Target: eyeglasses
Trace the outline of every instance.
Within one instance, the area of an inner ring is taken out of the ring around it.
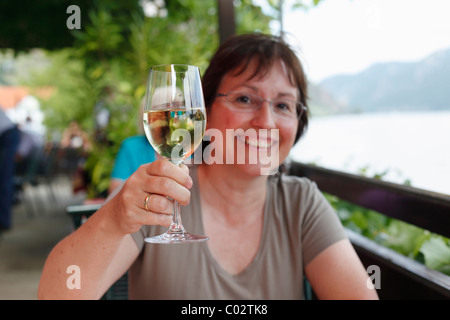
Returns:
[[[263,103],[265,101],[269,102],[274,115],[283,119],[299,119],[303,113],[307,109],[301,102],[287,99],[275,99],[273,100],[265,99],[259,96],[249,93],[232,91],[226,94],[218,93],[215,97],[225,97],[231,109],[240,112],[253,112],[259,110]]]

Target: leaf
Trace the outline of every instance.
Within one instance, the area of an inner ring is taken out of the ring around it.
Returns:
[[[416,256],[423,243],[429,236],[429,232],[428,232],[418,227],[394,219],[386,230],[386,232],[390,237],[382,244],[384,245],[412,258]]]
[[[450,275],[450,248],[445,242],[442,237],[438,236],[434,236],[422,244],[420,251],[425,257],[425,265],[432,269],[435,269]]]

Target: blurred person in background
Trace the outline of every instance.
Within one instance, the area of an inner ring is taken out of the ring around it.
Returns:
[[[16,152],[20,141],[20,133],[17,127],[7,116],[0,106],[0,232],[10,229],[11,225],[11,210],[13,202],[14,190],[14,183],[15,161]]]
[[[155,161],[157,159],[157,155],[148,140],[144,133],[142,118],[145,105],[145,100],[143,99],[140,104],[139,109],[139,117],[137,117],[139,130],[139,134],[134,136],[129,137],[123,140],[118,153],[116,157],[114,166],[111,175],[110,184],[108,189],[108,193],[111,194],[117,187],[122,185],[126,179],[134,173],[141,165]]]

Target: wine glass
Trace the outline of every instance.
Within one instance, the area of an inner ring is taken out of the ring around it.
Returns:
[[[145,133],[150,143],[159,155],[178,165],[182,164],[184,160],[188,158],[201,143],[206,127],[206,113],[200,74],[198,67],[189,65],[176,64],[154,66],[150,69],[148,78],[145,109],[143,116],[143,121]],[[172,224],[166,232],[158,236],[144,238],[147,243],[178,243],[195,242],[208,240],[207,236],[189,234],[182,225],[180,214],[180,204],[173,199],[173,217]]]

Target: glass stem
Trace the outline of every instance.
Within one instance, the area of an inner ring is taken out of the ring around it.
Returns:
[[[180,205],[177,201],[173,200],[173,212],[172,223],[167,232],[170,234],[183,234],[186,232],[182,224],[180,212]],[[182,162],[183,161],[174,161],[173,159],[169,159],[169,162],[170,161],[178,166],[180,166]]]
[[[181,221],[180,210],[180,205],[177,201],[173,200],[173,212],[172,223],[168,231],[168,233],[173,234],[181,234],[185,233],[185,230],[183,226]]]

